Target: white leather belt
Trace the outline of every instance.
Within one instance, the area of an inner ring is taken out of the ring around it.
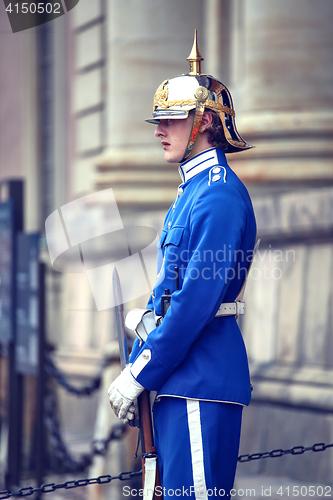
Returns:
[[[136,333],[140,340],[140,344],[147,339],[148,334],[163,321],[163,317],[155,315],[154,311],[145,309],[132,309],[126,316],[125,324],[128,329]],[[258,240],[253,251],[252,259],[242,287],[234,302],[226,303],[221,304],[215,316],[215,317],[228,316],[237,316],[245,314],[245,304],[242,300],[244,293],[246,283],[254,258],[259,246],[260,240]]]
[[[148,334],[157,326],[162,322],[163,318],[155,316],[154,312],[150,310],[134,309],[127,314],[125,322],[126,327],[137,334],[141,341],[146,341]],[[215,317],[228,316],[236,316],[245,314],[245,302],[237,301],[227,303],[222,303],[219,308],[215,316]]]
[[[237,301],[233,302],[227,303],[222,303],[219,308],[215,316],[215,317],[226,316],[236,316],[245,314],[245,302]]]

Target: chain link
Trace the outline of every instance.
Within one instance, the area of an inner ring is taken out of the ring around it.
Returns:
[[[51,445],[54,447],[54,453],[65,472],[81,472],[92,463],[93,456],[98,454],[103,456],[107,451],[108,445],[113,440],[120,440],[124,435],[127,428],[124,424],[118,423],[113,426],[107,439],[93,440],[91,453],[82,455],[79,460],[74,460],[69,452],[61,435],[56,398],[54,388],[48,385],[46,391],[46,396],[44,401],[45,415],[45,426],[49,432]],[[50,351],[45,351],[45,369],[49,378],[55,381],[69,392],[79,396],[86,396],[90,395],[100,387],[102,375],[98,375],[89,385],[79,388],[75,387],[69,383],[66,377],[55,364],[51,356]],[[102,364],[101,369],[101,374],[109,363],[106,358]]]
[[[52,458],[57,460],[60,469],[62,473],[83,472],[92,462],[94,455],[105,455],[111,441],[115,440],[119,440],[123,438],[127,430],[127,426],[120,422],[115,423],[110,431],[109,436],[105,439],[93,440],[91,446],[91,452],[81,455],[78,459],[74,459],[68,449],[62,436],[58,415],[57,401],[55,392],[53,386],[47,385],[44,403],[44,423],[48,433],[48,438],[52,451]]]
[[[54,448],[54,452],[56,456],[66,472],[81,472],[92,463],[93,456],[97,454],[103,455],[106,453],[109,443],[113,440],[121,440],[125,433],[127,426],[119,422],[113,426],[107,439],[93,440],[91,453],[82,455],[79,460],[74,460],[67,449],[61,435],[57,409],[56,397],[54,391],[48,386],[44,402],[45,408],[45,425],[49,432],[50,436],[50,441]],[[59,489],[70,489],[95,484],[107,484],[114,480],[126,481],[142,474],[142,471],[134,472],[121,472],[116,476],[104,475],[96,478],[71,480],[58,484],[52,483],[48,483],[36,488],[30,486],[22,488],[15,492],[11,492],[7,490],[0,491],[0,500],[4,500],[14,496],[20,497],[29,496],[37,492],[48,493],[53,492]],[[101,375],[92,380],[88,386],[79,388],[75,387],[70,384],[65,376],[55,365],[49,352],[47,351],[45,361],[45,368],[48,375],[65,388],[68,392],[73,393],[79,396],[90,395],[100,387],[101,379]],[[276,449],[266,452],[241,455],[238,458],[238,462],[248,462],[261,459],[270,458],[275,458],[290,454],[295,455],[300,455],[308,451],[319,452],[324,451],[328,448],[333,447],[333,443],[329,444],[321,443],[316,443],[310,447],[298,446],[286,450]],[[102,370],[108,365],[105,361],[102,366]]]
[[[238,459],[239,462],[249,462],[255,460],[267,458],[275,458],[283,456],[289,454],[296,455],[300,455],[305,452],[310,451],[317,452],[324,451],[328,448],[333,447],[333,443],[329,444],[321,443],[317,443],[309,447],[299,446],[294,446],[293,448],[284,450],[280,449],[275,449],[269,452],[257,453],[242,455],[239,456]]]
[[[69,392],[78,396],[89,396],[98,389],[100,388],[102,376],[101,374],[105,368],[108,364],[107,360],[102,363],[101,373],[91,381],[89,385],[80,388],[76,387],[69,383],[67,378],[55,364],[50,353],[46,351],[45,354],[45,369],[48,375],[53,378],[57,383],[63,387]]]
[[[142,471],[128,472],[123,472],[115,476],[106,475],[100,476],[96,478],[84,479],[73,480],[67,481],[63,483],[58,484],[52,483],[48,483],[36,488],[30,487],[32,486],[22,488],[17,491],[13,492],[7,491],[9,490],[0,491],[0,500],[4,500],[14,496],[18,497],[22,497],[29,496],[37,492],[50,493],[60,489],[71,489],[79,487],[86,486],[93,484],[107,484],[114,480],[126,481],[138,476],[142,475]]]
[[[53,492],[59,489],[70,489],[95,484],[107,484],[114,480],[126,481],[138,476],[142,475],[142,469],[141,471],[129,472],[121,472],[116,476],[104,475],[96,478],[71,480],[58,484],[52,483],[48,483],[36,488],[30,487],[24,487],[14,493],[7,490],[0,491],[0,500],[4,500],[14,496],[24,497],[25,496],[29,496],[36,492],[48,493]],[[317,443],[309,447],[299,446],[294,446],[293,448],[284,450],[280,449],[276,449],[269,452],[256,453],[244,455],[240,455],[237,460],[240,462],[249,462],[255,460],[267,458],[277,458],[288,454],[299,455],[309,451],[320,452],[333,447],[333,443],[329,444],[321,443]]]

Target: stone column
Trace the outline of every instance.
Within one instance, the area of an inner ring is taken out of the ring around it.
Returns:
[[[104,187],[113,187],[118,204],[128,209],[155,210],[165,210],[171,203],[175,196],[175,191],[180,179],[176,168],[168,168],[163,158],[163,151],[158,140],[153,136],[155,126],[145,123],[145,119],[151,117],[154,92],[163,80],[188,72],[188,64],[187,59],[193,43],[194,29],[198,29],[200,44],[204,41],[203,27],[204,19],[203,0],[171,0],[167,2],[156,0],[118,2],[114,0],[108,0],[107,5],[107,111],[106,149],[97,161],[96,187],[100,189]]]
[[[324,413],[332,411],[332,310],[333,234],[332,204],[333,190],[332,144],[333,126],[333,35],[331,27],[333,4],[328,0],[319,3],[308,0],[236,0],[233,4],[232,79],[231,90],[234,98],[238,131],[255,149],[227,157],[230,164],[251,190],[262,244],[245,295],[247,313],[243,319],[242,329],[250,360],[251,377],[254,387],[251,406],[245,413],[240,454],[281,448],[291,448],[301,443],[308,447],[316,442],[332,442],[332,418]],[[299,458],[294,461],[258,461],[242,470],[291,477],[306,481],[329,483],[332,477],[332,463],[329,458]]]
[[[237,125],[242,136],[257,148],[238,155],[230,155],[230,162],[242,179],[258,182],[301,180],[306,181],[324,181],[333,179],[332,157],[333,109],[333,73],[332,69],[333,35],[331,24],[333,5],[330,0],[324,0],[319,4],[310,0],[242,0],[236,0],[233,4],[233,65],[232,88],[235,101]]]
[[[223,82],[226,86],[230,86],[231,72],[231,59],[232,25],[231,21],[232,11],[232,5],[231,0],[207,0],[204,4],[204,16],[205,20],[204,31],[204,37],[205,43],[202,52],[204,59],[203,68],[203,72],[212,75]]]

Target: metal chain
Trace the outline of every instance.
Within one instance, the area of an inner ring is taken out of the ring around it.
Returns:
[[[48,483],[36,488],[30,487],[24,487],[14,493],[7,490],[0,491],[0,500],[4,500],[14,496],[29,496],[36,492],[49,493],[62,488],[66,489],[70,489],[93,484],[106,484],[116,479],[123,481],[125,481],[137,476],[142,475],[142,471],[128,472],[123,472],[115,476],[105,475],[94,478],[88,479],[70,480],[60,484]],[[277,458],[288,454],[299,455],[307,451],[319,452],[324,451],[328,448],[333,447],[333,443],[329,444],[317,443],[309,447],[297,446],[286,450],[278,449],[267,452],[242,455],[238,457],[238,462],[246,462],[266,458]]]
[[[45,410],[45,425],[50,434],[50,441],[53,445],[55,454],[64,467],[66,472],[81,472],[92,463],[93,456],[97,454],[105,454],[109,443],[113,440],[122,438],[127,429],[126,425],[120,423],[113,426],[110,432],[109,437],[105,440],[94,440],[92,443],[92,452],[81,456],[80,460],[74,460],[67,449],[61,435],[57,409],[56,398],[54,392],[49,386],[44,400]],[[105,475],[89,479],[70,480],[60,484],[50,483],[34,488],[30,486],[22,488],[14,493],[7,490],[0,491],[0,500],[4,500],[13,496],[29,496],[37,492],[47,493],[55,491],[59,489],[70,489],[93,484],[106,484],[116,479],[123,481],[131,479],[142,474],[142,470],[135,472],[123,472],[115,476]],[[81,388],[76,388],[69,383],[64,375],[55,365],[49,353],[46,353],[46,361],[45,366],[47,374],[55,380],[69,392],[73,393],[79,396],[85,395],[89,395],[100,387],[101,375],[92,380],[89,386]],[[321,443],[317,443],[309,447],[299,446],[284,450],[280,449],[275,449],[268,452],[257,453],[242,455],[238,456],[238,462],[247,462],[267,458],[275,458],[290,454],[295,455],[299,455],[309,451],[317,452],[324,451],[328,448],[333,447],[333,443],[329,444]],[[105,368],[106,364],[104,361],[102,370]]]
[[[56,380],[57,383],[63,387],[69,392],[78,396],[89,396],[95,391],[100,388],[101,380],[103,375],[100,374],[90,382],[90,384],[84,387],[78,388],[69,383],[66,377],[54,363],[50,353],[46,351],[45,354],[45,369],[48,375]],[[108,364],[108,361],[104,361],[101,368],[101,373]]]
[[[238,459],[239,462],[249,462],[255,460],[267,458],[275,458],[290,454],[294,455],[298,455],[302,454],[307,451],[311,451],[316,452],[324,451],[328,448],[333,447],[333,443],[329,444],[317,443],[309,447],[299,446],[294,446],[293,448],[284,450],[280,449],[276,449],[269,452],[257,453],[242,455],[239,456]]]
[[[92,443],[92,450],[90,453],[84,454],[77,460],[73,459],[73,458],[68,450],[62,437],[60,427],[58,416],[56,395],[54,391],[51,387],[47,387],[47,389],[44,401],[45,417],[44,423],[48,433],[50,445],[52,446],[52,456],[56,458],[64,472],[82,472],[91,464],[94,456],[98,454],[103,456],[106,452],[109,444],[112,440],[118,440],[122,439],[127,430],[127,426],[120,422],[115,424],[111,429],[107,439],[93,440]]]
[[[137,471],[135,472],[122,472],[116,476],[105,475],[94,478],[86,479],[70,480],[60,484],[50,483],[44,484],[40,487],[34,488],[30,486],[21,488],[17,491],[13,492],[7,491],[9,490],[0,491],[0,500],[8,499],[13,496],[21,497],[33,495],[36,492],[48,493],[53,492],[60,489],[71,489],[75,488],[89,485],[94,484],[107,484],[114,480],[126,481],[142,474],[142,471]]]

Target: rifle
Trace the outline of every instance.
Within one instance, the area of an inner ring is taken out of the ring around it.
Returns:
[[[142,465],[142,469],[144,500],[158,500],[155,490],[155,486],[161,486],[156,450],[154,442],[150,403],[149,398],[149,392],[145,389],[138,398],[138,402],[139,420],[135,419],[134,423],[130,422],[130,426],[138,426],[141,439]],[[116,323],[119,345],[121,369],[123,370],[129,362],[129,357],[126,332],[125,326],[124,309],[122,294],[119,276],[116,267],[114,267],[113,274],[113,291],[115,304],[115,313]]]

